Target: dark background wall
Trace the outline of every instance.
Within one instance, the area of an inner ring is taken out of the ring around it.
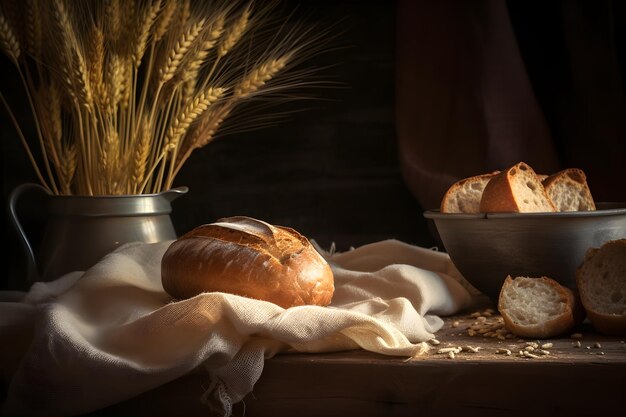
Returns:
[[[419,205],[404,184],[398,167],[394,125],[394,100],[395,2],[382,0],[300,1],[285,2],[286,9],[292,8],[311,22],[319,22],[327,27],[334,25],[335,36],[325,52],[314,58],[313,66],[331,66],[319,73],[320,78],[334,82],[336,87],[319,89],[313,93],[322,99],[291,103],[291,109],[299,110],[274,127],[223,137],[194,153],[177,178],[176,184],[190,187],[189,193],[175,201],[172,217],[178,233],[183,233],[200,224],[212,222],[221,217],[235,215],[247,215],[273,223],[292,227],[327,248],[334,241],[339,250],[387,238],[395,238],[412,243],[429,246],[433,244]],[[36,180],[5,115],[2,111],[2,196],[5,203],[10,192],[17,184]],[[7,222],[2,222],[3,240],[7,248],[0,288],[23,274],[23,262],[16,238]],[[1,87],[5,95],[21,93],[6,75]],[[24,207],[26,221],[37,222],[37,211]]]
[[[491,154],[488,165],[469,163],[464,166],[451,164],[450,154],[462,161],[469,148],[448,146],[441,140],[457,140],[471,128],[451,113],[436,115],[447,130],[456,129],[458,137],[418,136],[417,141],[438,152],[434,157],[425,153],[429,167],[446,178],[430,201],[420,204],[415,196],[419,194],[406,184],[413,179],[399,166],[397,93],[406,86],[395,84],[399,70],[396,59],[398,40],[398,21],[403,20],[411,26],[412,19],[396,19],[408,9],[417,15],[408,33],[424,33],[416,22],[464,41],[464,29],[474,36],[474,47],[483,48],[482,36],[494,35],[489,25],[499,26],[487,12],[493,8],[494,1],[332,0],[285,0],[285,8],[295,10],[295,15],[332,27],[336,35],[326,52],[315,57],[310,64],[327,68],[319,74],[337,87],[321,89],[314,93],[321,99],[294,103],[289,108],[296,111],[283,122],[270,128],[224,137],[195,152],[180,173],[175,184],[189,186],[189,193],[174,202],[173,220],[178,234],[225,216],[244,215],[295,228],[327,248],[334,242],[340,250],[391,237],[417,245],[434,246],[437,242],[421,212],[434,207],[445,187],[461,177],[500,168],[503,163]],[[530,88],[529,96],[534,98],[547,127],[547,136],[556,152],[551,168],[578,166],[586,170],[596,197],[601,200],[625,201],[626,155],[624,84],[626,8],[622,2],[612,0],[535,2],[508,0],[506,8]],[[36,180],[5,112],[0,110],[0,168],[2,175],[2,215],[5,220],[7,196],[16,185]],[[470,50],[440,50],[438,37],[421,38],[422,49],[408,48],[417,67],[428,66],[432,55],[460,63],[452,71],[462,83],[470,69],[481,70]],[[0,226],[4,245],[0,289],[19,280],[24,272],[24,263],[16,236],[6,220]],[[450,85],[428,86],[410,93],[416,98],[402,103],[402,112],[430,124],[432,120],[414,112],[418,108],[426,109],[439,98],[439,91],[454,90]],[[0,86],[6,97],[20,101],[21,90],[8,62],[2,60]],[[42,226],[40,205],[25,206],[23,216],[35,236]],[[16,109],[22,125],[32,134],[26,107]],[[465,90],[480,94],[480,86],[458,84]],[[445,25],[452,16],[464,25]],[[469,133],[482,141],[478,130]],[[524,141],[514,144],[524,150]]]

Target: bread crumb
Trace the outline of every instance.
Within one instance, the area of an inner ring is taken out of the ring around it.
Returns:
[[[578,341],[576,341],[573,343],[572,344],[573,347],[577,348],[581,348],[581,344],[580,341],[576,340]]]
[[[595,342],[593,345],[594,348],[601,348],[601,344],[599,342]]]

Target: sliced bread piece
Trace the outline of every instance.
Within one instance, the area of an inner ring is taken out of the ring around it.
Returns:
[[[540,181],[535,172],[528,164],[521,162],[494,176],[487,184],[483,192],[480,204],[480,212],[555,212],[556,208],[548,196],[541,181]]]
[[[448,189],[441,202],[440,211],[443,213],[470,213],[472,214],[480,212],[480,203],[483,191],[490,179],[499,172],[496,172],[474,176],[460,180],[455,183]]]
[[[594,328],[600,333],[611,335],[626,335],[626,238],[607,242],[598,248],[590,248],[587,252],[583,261],[576,272],[576,281],[582,304]]]
[[[585,174],[583,170],[576,168],[569,168],[551,175],[542,180],[545,189],[548,195],[556,207],[558,211],[589,211],[596,210],[595,203],[587,183]]]
[[[507,330],[521,337],[532,338],[549,338],[563,334],[573,328],[580,319],[576,310],[576,298],[573,291],[548,277],[515,277],[507,276],[504,282],[499,296],[498,309],[503,318]]]

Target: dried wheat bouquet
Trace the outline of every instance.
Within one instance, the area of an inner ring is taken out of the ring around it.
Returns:
[[[117,0],[2,0],[0,11],[0,47],[19,73],[34,120],[37,138],[25,137],[5,97],[0,97],[16,128],[40,182],[53,194],[102,195],[156,193],[170,188],[177,174],[193,151],[206,145],[223,132],[223,122],[237,111],[241,103],[258,101],[263,98],[286,99],[286,91],[307,83],[303,81],[315,71],[300,64],[319,50],[324,31],[284,19],[276,19],[272,13],[275,4],[258,6],[253,2],[228,1],[152,0],[139,1]],[[248,128],[262,126],[253,124],[248,120]]]

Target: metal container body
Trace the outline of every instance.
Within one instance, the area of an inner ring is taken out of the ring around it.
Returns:
[[[591,212],[533,213],[502,213],[469,215],[443,214],[436,211],[424,212],[425,217],[433,220],[446,251],[457,268],[472,285],[494,300],[498,299],[501,287],[507,275],[536,277],[547,276],[570,288],[576,288],[575,273],[589,248],[597,247],[610,240],[626,238],[626,208],[616,208]]]
[[[15,208],[16,200],[24,190],[37,188],[26,184],[24,189],[17,189],[11,197],[11,214],[29,259],[29,281],[50,281],[66,273],[74,271],[84,271],[94,265],[103,257],[124,243],[135,242],[152,243],[176,239],[176,233],[170,217],[172,209],[171,202],[179,196],[187,192],[187,187],[182,187],[157,194],[110,196],[65,196],[47,195],[47,204],[42,215],[46,217],[45,227],[42,240],[35,251],[20,225]]]
[[[84,271],[98,262],[101,258],[121,245],[130,242],[138,242],[153,243],[177,238],[169,214],[144,214],[139,216],[116,214],[115,215],[94,217],[70,215],[64,216],[53,216],[48,220],[41,245],[36,258],[39,266],[40,280],[49,281],[71,271]]]

